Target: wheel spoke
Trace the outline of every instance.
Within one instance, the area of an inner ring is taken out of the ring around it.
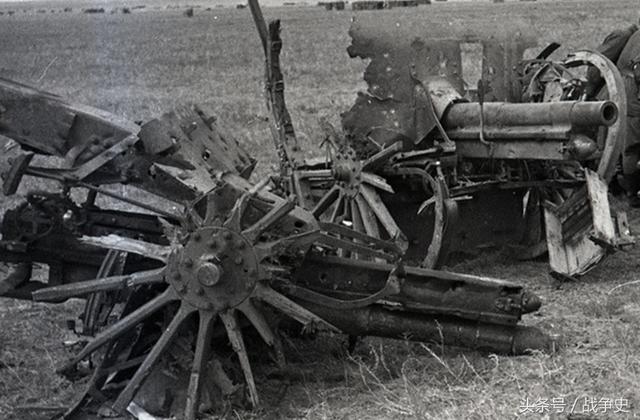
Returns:
[[[86,244],[108,249],[113,249],[121,251],[133,253],[164,262],[166,262],[171,251],[170,247],[124,237],[113,234],[97,237],[87,236],[80,237],[80,241]]]
[[[365,233],[371,237],[380,238],[380,234],[376,216],[362,196],[358,195],[355,200],[359,210],[365,230]]]
[[[164,331],[134,375],[129,381],[126,386],[119,395],[112,407],[117,413],[123,413],[138,391],[147,377],[151,372],[153,367],[158,361],[160,357],[165,351],[180,330],[180,328],[189,315],[194,312],[193,308],[188,305],[183,303],[165,331]]]
[[[125,275],[107,277],[59,286],[55,286],[41,289],[34,292],[32,295],[35,301],[58,302],[71,298],[78,297],[93,293],[119,290],[127,288],[131,288],[145,284],[160,283],[164,282],[164,267],[162,268]]]
[[[389,193],[393,194],[394,192],[393,188],[387,183],[385,179],[377,175],[367,172],[361,172],[362,181],[377,188],[385,191]]]
[[[234,230],[239,231],[241,230],[241,221],[251,197],[250,193],[244,193],[235,203],[232,209],[228,218],[224,223],[224,227]]]
[[[231,309],[231,310],[221,313],[220,316],[224,324],[226,331],[233,348],[238,357],[249,391],[249,396],[253,407],[257,407],[259,403],[258,395],[250,364],[241,331],[239,327],[235,310]]]
[[[315,324],[322,326],[331,331],[340,332],[340,330],[316,315],[269,287],[259,283],[256,287],[254,294],[257,298],[266,303],[281,311],[292,318],[305,325]]]
[[[238,308],[247,318],[255,328],[263,339],[269,346],[273,346],[276,338],[266,320],[262,314],[248,298]]]
[[[288,214],[295,206],[295,200],[291,199],[287,199],[281,201],[259,220],[254,224],[241,233],[253,243],[259,238],[259,236]]]
[[[273,331],[261,312],[250,299],[247,299],[237,308],[243,313],[258,332],[262,338],[275,352],[275,359],[279,366],[283,367],[285,363],[280,339]]]
[[[350,200],[345,197],[342,202],[343,208],[343,216],[340,222],[351,219],[351,208],[350,204],[351,200]],[[349,250],[344,248],[340,248],[336,251],[338,256],[344,258],[348,258],[350,254]],[[346,227],[344,228],[349,230],[353,230]],[[340,224],[341,228],[343,226],[341,222]],[[337,236],[340,238],[342,236]]]
[[[376,192],[370,187],[366,186],[362,186],[362,194],[364,198],[385,228],[389,235],[394,240],[402,236],[402,233],[384,204]]]
[[[330,217],[330,222],[335,222],[344,210],[345,202],[344,192],[340,191],[337,199],[335,203],[335,205]]]
[[[360,233],[365,233],[364,224],[363,226],[362,216],[355,200],[351,200],[350,204],[351,210],[351,219],[353,226],[353,230]],[[358,253],[354,253],[353,257],[356,259],[360,259],[364,256]]]
[[[185,411],[185,420],[195,420],[197,416],[198,410],[202,395],[202,385],[208,359],[210,355],[211,337],[213,323],[216,313],[207,311],[199,311],[199,326],[194,355],[187,396]]]
[[[215,197],[216,193],[209,192],[206,197],[207,203],[206,207],[205,216],[202,222],[201,226],[205,226],[214,224],[214,220],[218,213],[218,207],[217,200]]]
[[[73,369],[76,364],[106,343],[116,339],[131,329],[169,303],[178,299],[172,288],[168,288],[165,292],[156,297],[140,307],[123,318],[116,323],[100,333],[91,341],[69,362],[62,367],[59,371],[67,371]]]
[[[399,141],[395,143],[371,156],[363,162],[363,170],[369,170],[383,164],[393,155],[398,152],[402,151],[402,143],[403,142]]]
[[[316,205],[311,212],[312,212],[313,216],[317,218],[327,210],[338,198],[340,194],[340,188],[336,185],[334,185],[320,200]]]

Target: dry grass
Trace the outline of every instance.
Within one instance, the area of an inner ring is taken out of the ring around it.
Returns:
[[[631,285],[607,294],[614,286],[637,279],[639,250],[613,256],[579,282],[557,285],[548,275],[548,264],[543,261],[515,263],[496,252],[452,268],[459,271],[485,274],[524,283],[544,299],[542,311],[524,320],[564,336],[565,346],[558,354],[510,358],[381,339],[364,339],[352,357],[346,354],[341,337],[321,337],[312,342],[297,342],[288,352],[294,368],[304,372],[303,379],[284,388],[282,382],[261,380],[259,385],[268,403],[263,411],[230,413],[230,417],[283,418],[451,418],[492,419],[517,417],[522,398],[563,398],[570,405],[585,397],[629,399],[632,413],[640,413],[640,360],[638,356],[640,311],[640,285]],[[262,162],[261,174],[275,163],[261,95],[262,62],[258,41],[247,10],[215,10],[186,19],[179,10],[151,10],[127,15],[25,14],[0,16],[0,76],[16,79],[134,119],[145,119],[185,101],[208,102]],[[285,46],[283,56],[290,109],[303,144],[309,148],[319,140],[318,118],[325,117],[334,123],[363,87],[361,76],[365,63],[347,58],[349,12],[329,13],[315,8],[266,10],[267,16],[283,18]],[[440,4],[416,9],[358,13],[359,18],[397,21],[434,36],[515,28],[537,32],[541,45],[559,39],[567,48],[594,47],[609,29],[637,20],[636,1]],[[66,357],[64,320],[76,316],[77,305],[49,306],[2,300],[0,304],[0,418],[29,418],[25,412],[12,412],[15,407],[26,404],[49,406],[68,405],[79,388],[55,376],[53,366]],[[632,227],[640,232],[640,212],[630,212]],[[627,418],[633,415],[610,412],[597,418]],[[566,419],[567,413],[550,416]]]

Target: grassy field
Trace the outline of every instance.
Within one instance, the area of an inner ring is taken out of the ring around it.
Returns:
[[[517,263],[497,253],[454,266],[453,270],[493,276],[524,283],[543,298],[544,307],[524,321],[561,335],[565,345],[557,353],[511,358],[380,339],[364,339],[352,356],[346,354],[342,337],[320,337],[314,342],[297,343],[288,351],[292,365],[304,373],[305,380],[287,384],[261,379],[258,385],[267,398],[263,410],[228,413],[232,418],[427,418],[442,419],[553,418],[577,418],[632,418],[640,414],[640,285],[630,285],[609,293],[616,285],[635,280],[640,269],[639,249],[614,255],[578,282],[559,285],[552,281],[545,261]],[[10,78],[141,121],[184,102],[207,102],[261,162],[257,172],[263,174],[275,163],[262,95],[262,55],[248,10],[215,9],[208,11],[203,6],[189,20],[178,10],[147,9],[129,14],[37,13],[36,9],[0,17],[0,77]],[[282,17],[284,46],[283,61],[290,110],[303,145],[312,153],[321,136],[318,121],[322,116],[337,124],[340,116],[365,86],[361,79],[366,62],[346,56],[351,12],[335,13],[314,8],[266,9],[267,18]],[[414,9],[357,13],[357,19],[372,19],[412,26],[418,34],[439,37],[472,33],[501,33],[518,30],[535,34],[541,47],[552,40],[563,43],[565,50],[594,46],[612,29],[638,20],[637,0],[616,2],[594,1],[435,4]],[[0,299],[0,419],[44,418],[43,414],[22,410],[26,406],[56,407],[68,405],[81,388],[54,375],[55,364],[69,355],[62,342],[73,337],[64,329],[64,319],[74,317],[80,307],[77,301],[55,307]],[[541,407],[556,402],[541,413],[523,413],[526,400]],[[640,232],[640,212],[629,211],[632,227]],[[0,3],[0,11],[21,10],[26,6]],[[614,399],[624,408],[628,412],[615,412]]]

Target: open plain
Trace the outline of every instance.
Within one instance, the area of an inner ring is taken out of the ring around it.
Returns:
[[[293,368],[303,373],[296,381],[257,376],[259,391],[265,395],[262,408],[254,412],[236,408],[225,415],[231,418],[415,418],[456,419],[549,418],[633,418],[640,414],[640,284],[619,285],[636,280],[640,271],[640,248],[617,253],[577,282],[559,284],[550,277],[546,260],[519,262],[497,250],[447,269],[502,278],[526,284],[544,299],[542,310],[524,320],[561,336],[561,345],[554,354],[535,354],[513,358],[392,340],[364,339],[353,354],[346,353],[345,337],[319,336],[313,341],[288,341],[287,354]],[[183,102],[207,103],[260,162],[256,174],[266,174],[276,162],[262,95],[263,58],[249,10],[196,7],[193,18],[184,17],[182,8],[168,8],[162,3],[153,3],[123,15],[109,2],[101,14],[81,13],[82,6],[58,1],[50,3],[0,3],[0,77],[13,79],[136,120],[146,120]],[[282,18],[284,47],[282,56],[288,104],[302,145],[313,155],[321,138],[318,121],[322,117],[338,125],[340,115],[355,99],[356,92],[365,88],[361,75],[367,63],[347,56],[351,18],[389,21],[411,26],[419,36],[448,37],[471,34],[531,33],[539,39],[539,50],[552,40],[564,44],[561,52],[595,47],[610,30],[638,21],[640,11],[637,0],[605,1],[510,2],[495,4],[489,2],[441,3],[414,8],[359,12],[328,12],[318,7],[265,8],[266,18]],[[82,388],[82,383],[73,384],[54,374],[56,365],[71,354],[62,342],[76,338],[65,327],[65,320],[76,316],[81,307],[77,301],[55,306],[0,299],[0,419],[45,419],[57,408],[69,405]],[[627,209],[634,233],[640,232],[640,213]],[[7,208],[12,202],[4,198],[0,208]]]

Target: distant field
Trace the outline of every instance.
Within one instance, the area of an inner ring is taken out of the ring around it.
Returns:
[[[567,345],[557,354],[511,358],[456,351],[388,340],[366,339],[352,357],[346,356],[341,338],[319,338],[315,343],[300,343],[290,357],[295,368],[308,369],[307,380],[289,385],[281,399],[267,381],[257,384],[269,402],[261,411],[230,413],[233,418],[375,418],[502,419],[518,417],[522,400],[562,398],[569,406],[576,402],[575,412],[581,412],[583,398],[629,400],[629,413],[609,413],[592,418],[629,418],[640,413],[640,285],[632,285],[608,295],[608,291],[619,284],[636,279],[640,269],[640,250],[616,254],[578,283],[557,285],[550,279],[546,261],[517,263],[497,253],[458,265],[454,270],[499,277],[527,284],[545,300],[541,312],[524,321],[562,335]],[[263,59],[249,10],[199,8],[192,19],[184,17],[181,10],[145,10],[127,14],[39,13],[35,10],[0,16],[0,77],[14,79],[137,120],[145,120],[185,102],[207,102],[261,162],[258,172],[263,174],[275,163],[262,95]],[[523,32],[538,35],[540,48],[552,41],[560,41],[567,50],[594,47],[611,29],[636,22],[639,10],[637,0],[611,2],[593,1],[434,4],[417,8],[357,13],[356,18],[410,25],[418,35],[438,37],[457,35]],[[317,119],[324,117],[335,123],[365,86],[361,79],[366,62],[348,58],[350,12],[327,12],[318,8],[280,8],[264,10],[268,18],[282,17],[284,46],[283,59],[289,108],[302,143],[312,154],[321,137]],[[64,330],[64,320],[75,316],[79,305],[49,306],[2,300],[0,304],[0,418],[27,419],[36,417],[14,408],[24,406],[54,407],[68,405],[80,388],[54,375],[54,365],[68,355],[60,342],[71,337]],[[640,233],[640,211],[628,213],[635,231]],[[0,11],[22,10],[23,4],[0,4]],[[56,1],[42,10],[60,7]],[[541,414],[521,416],[540,419]],[[556,418],[568,418],[565,411]]]

